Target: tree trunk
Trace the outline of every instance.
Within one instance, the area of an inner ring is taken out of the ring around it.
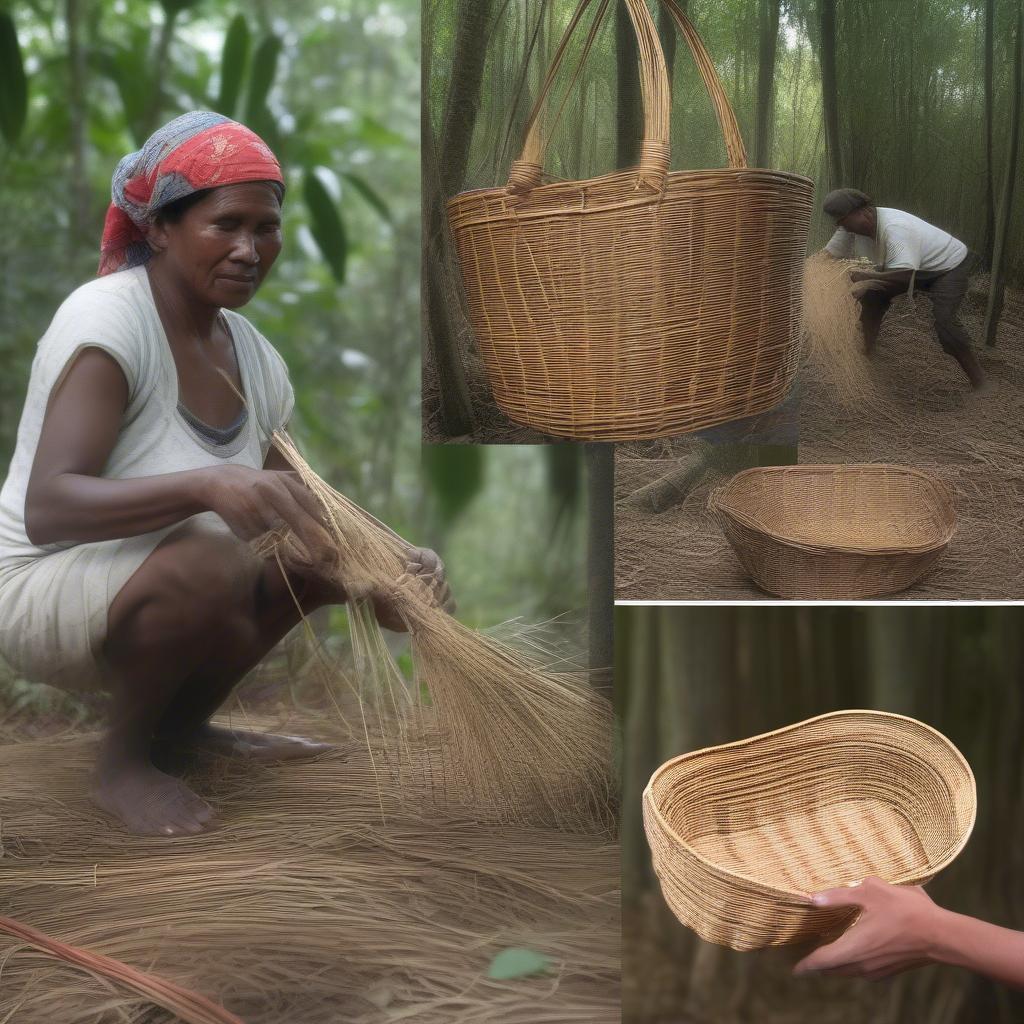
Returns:
[[[481,87],[486,59],[487,47],[480,42],[488,38],[492,0],[460,0],[453,22],[456,27],[456,36],[452,55],[451,72],[439,144],[445,157],[441,165],[442,199],[450,198],[462,187],[467,169],[470,148],[479,108]]]
[[[1024,60],[1021,53],[1024,48],[1024,4],[1018,7],[1013,69],[1011,80],[1012,96],[1006,170],[994,242],[990,286],[984,331],[986,346],[995,347],[997,330],[1003,307],[1005,282],[1006,244],[1009,231],[1019,155],[1022,90],[1024,86]]]
[[[994,71],[994,34],[995,0],[985,0],[984,27],[984,81],[985,183],[984,212],[985,218],[984,238],[982,252],[987,267],[992,265],[995,226],[994,172],[993,163]]]
[[[771,155],[775,66],[780,16],[779,0],[760,0],[758,73],[754,165],[763,169],[771,164]]]
[[[843,183],[837,90],[835,34],[835,0],[820,0],[820,54],[823,106],[830,189],[842,187]]]
[[[657,730],[658,660],[659,642],[657,608],[620,608],[615,625],[621,644],[616,653],[616,703],[624,735],[621,777],[622,794],[621,849],[624,900],[635,905],[641,892],[652,885],[652,873],[648,849],[643,830],[641,797],[656,757]]]
[[[456,265],[445,227],[445,202],[463,186],[478,109],[487,49],[480,41],[487,39],[493,0],[460,0],[452,22],[456,27],[449,84],[439,138],[434,139],[428,110],[423,115],[423,151],[425,254],[422,280],[426,297],[424,316],[426,337],[433,353],[438,379],[442,429],[448,437],[469,434],[473,426],[471,398],[455,335],[455,327],[448,305],[450,295],[459,293],[454,274],[446,275],[444,268]],[[423,96],[429,96],[429,52],[423,54]],[[443,155],[438,161],[437,150]]]
[[[613,553],[614,537],[613,512],[614,445],[605,443],[589,443],[585,445],[588,487],[588,548],[587,552],[588,580],[589,666],[592,681],[597,688],[612,697],[613,618],[614,596]]]

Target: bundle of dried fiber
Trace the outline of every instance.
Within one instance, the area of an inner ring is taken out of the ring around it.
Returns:
[[[877,386],[871,371],[871,364],[865,355],[863,339],[859,327],[860,305],[852,293],[849,271],[857,262],[836,259],[818,252],[808,259],[805,266],[804,285],[804,324],[807,340],[806,352],[810,370],[837,403],[846,407],[862,409],[879,404]]]
[[[614,793],[612,744],[613,724],[610,704],[587,684],[585,674],[559,673],[495,638],[469,629],[436,605],[424,584],[406,575],[407,543],[317,476],[288,437],[276,433],[273,441],[323,507],[325,521],[338,555],[335,577],[345,587],[356,610],[350,617],[355,649],[380,677],[377,686],[397,723],[396,744],[385,753],[382,764],[400,786],[409,769],[422,770],[411,756],[410,736],[422,733],[424,707],[431,708],[431,728],[436,728],[442,756],[429,781],[433,797],[484,820],[548,822],[566,828],[591,824],[595,813],[606,813]],[[383,642],[373,615],[367,612],[367,595],[386,593],[410,631],[414,682],[410,688]],[[294,559],[298,540],[287,535],[277,538],[279,554]]]

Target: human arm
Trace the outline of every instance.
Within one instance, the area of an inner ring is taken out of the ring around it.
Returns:
[[[855,256],[856,238],[854,234],[841,227],[837,227],[830,239],[820,251],[822,255],[836,259],[850,259]]]
[[[86,347],[77,355],[51,393],[41,430],[26,495],[25,522],[27,537],[37,545],[65,542],[81,543],[134,536],[177,523],[207,509],[219,513],[235,534],[248,541],[286,522],[318,557],[331,557],[326,534],[319,522],[319,511],[313,498],[294,474],[255,470],[234,464],[132,479],[112,479],[101,476],[116,442],[128,400],[128,382],[114,357],[97,347]]]
[[[810,898],[816,907],[859,907],[862,913],[840,938],[819,948],[796,964],[794,974],[800,975],[815,972],[881,979],[921,965],[939,963],[962,967],[1015,988],[1024,988],[1024,932],[1004,928],[938,907],[921,887],[894,886],[873,877],[854,887],[828,890]]]
[[[908,268],[899,268],[888,270],[874,268],[870,270],[862,269],[851,271],[850,278],[852,282],[874,281],[902,285],[908,285],[915,271]]]

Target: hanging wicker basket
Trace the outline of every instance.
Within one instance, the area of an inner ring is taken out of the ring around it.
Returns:
[[[876,876],[893,884],[919,885],[928,881],[960,854],[972,830],[976,811],[975,783],[969,764],[948,739],[915,719],[876,711],[844,711],[828,714],[749,739],[696,751],[668,761],[655,772],[643,795],[644,823],[662,893],[676,917],[706,940],[741,950],[799,942],[848,926],[857,911],[817,909],[806,901],[809,894]]]
[[[638,38],[644,113],[644,138],[638,167],[581,181],[542,182],[543,148],[535,106],[522,156],[513,164],[507,186],[461,193],[448,202],[448,215],[468,300],[469,316],[496,402],[511,419],[554,435],[585,439],[644,439],[692,431],[766,411],[784,398],[797,368],[802,326],[802,278],[813,193],[810,179],[783,172],[750,168],[731,106],[700,38],[675,2],[663,0],[686,38],[715,107],[729,153],[727,169],[669,172],[669,85],[658,33],[644,0],[625,0]],[[583,0],[556,54],[542,98],[588,1]]]
[[[956,520],[951,491],[943,481],[918,469],[882,464],[762,467],[742,471],[711,495],[710,506],[725,535],[755,583],[770,594],[795,599],[857,599],[895,592],[913,585],[928,572],[945,551],[956,529]]]

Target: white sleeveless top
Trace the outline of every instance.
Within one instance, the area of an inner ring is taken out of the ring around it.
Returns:
[[[144,266],[101,277],[80,287],[62,304],[37,348],[10,469],[0,495],[0,655],[25,677],[69,688],[97,685],[99,650],[105,637],[107,609],[122,586],[173,526],[129,538],[79,544],[32,545],[24,526],[25,496],[49,396],[83,348],[97,347],[116,359],[127,380],[129,396],[120,431],[102,475],[108,478],[137,478],[232,462],[261,469],[269,449],[271,433],[287,425],[295,401],[285,364],[273,347],[244,317],[227,309],[223,312],[232,335],[248,416],[238,435],[222,446],[201,438],[179,411],[177,370],[153,298]],[[210,512],[191,518],[204,528],[227,529],[221,518]]]

